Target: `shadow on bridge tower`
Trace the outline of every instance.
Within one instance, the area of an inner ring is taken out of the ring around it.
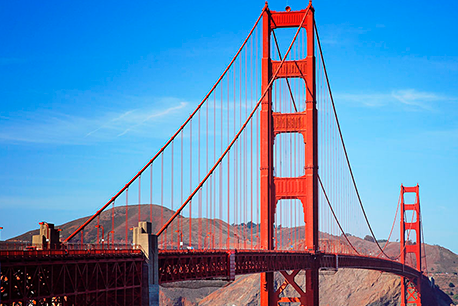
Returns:
[[[419,191],[418,183],[415,187],[408,187],[401,185],[401,203],[400,238],[400,250],[401,248],[400,260],[402,264],[407,264],[408,255],[414,255],[414,258],[410,264],[418,270],[420,274],[416,279],[410,279],[405,277],[401,277],[401,306],[416,305],[421,306],[421,273],[422,269],[421,260],[421,225]],[[406,194],[411,194],[414,193],[414,203],[406,203]],[[414,235],[412,237],[412,231]]]
[[[269,88],[270,83],[280,79],[297,78],[304,80],[306,92],[306,106],[304,111],[298,111],[291,113],[281,113],[273,110],[272,89],[270,89],[262,100],[260,136],[261,186],[261,245],[263,249],[270,250],[275,249],[274,238],[274,223],[277,204],[280,200],[300,200],[303,206],[305,226],[305,248],[312,253],[318,253],[318,184],[317,173],[318,169],[317,118],[314,43],[314,10],[311,3],[305,10],[297,11],[290,11],[289,6],[285,12],[270,11],[266,6],[263,16],[262,92]],[[302,305],[315,306],[319,305],[318,266],[305,271],[306,279],[305,289],[295,282],[295,278],[299,270],[294,271],[290,274],[285,271],[280,272],[285,280],[278,288],[274,288],[274,272],[261,273],[261,305],[276,305],[287,302],[298,302]],[[298,133],[302,134],[305,147],[305,174],[297,177],[274,177],[274,149],[275,137],[282,133]],[[306,58],[295,60],[286,60],[274,61],[271,57],[271,35],[276,28],[298,28],[305,29],[307,37]],[[284,289],[290,285],[297,292],[294,297],[286,297]]]

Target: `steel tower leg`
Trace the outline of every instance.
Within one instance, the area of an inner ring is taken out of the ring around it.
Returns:
[[[318,252],[318,183],[317,175],[318,167],[318,148],[317,143],[318,137],[315,74],[314,37],[314,10],[310,3],[308,10],[296,11],[276,12],[266,9],[263,16],[263,47],[262,70],[262,93],[266,89],[281,62],[271,60],[271,31],[277,28],[296,28],[300,26],[305,13],[307,13],[305,23],[301,26],[307,31],[307,57],[301,60],[285,61],[276,78],[303,78],[306,89],[306,109],[291,114],[272,112],[272,91],[269,89],[262,102],[261,115],[261,154],[260,158],[261,164],[261,249],[274,250],[274,224],[277,202],[282,199],[299,199],[303,205],[305,226],[305,241],[306,249],[312,253]],[[311,270],[305,270],[306,284],[305,288],[301,288],[295,281],[295,277],[301,270],[295,270],[290,273],[282,271],[285,281],[278,289],[274,289],[274,273],[262,273],[261,278],[261,305],[271,306],[286,302],[298,302],[302,305],[319,306],[318,266],[314,266]],[[299,133],[303,135],[305,146],[305,175],[297,177],[273,177],[273,151],[275,135],[281,133]],[[279,297],[288,284],[294,288],[300,297]]]
[[[273,180],[273,146],[272,105],[272,91],[270,88],[261,103],[260,128],[261,137],[260,150],[261,154],[260,159],[260,166],[261,216],[261,249],[273,250],[273,241],[274,205],[273,201],[274,197]],[[270,32],[271,22],[270,13],[267,8],[263,14],[263,46],[262,69],[262,85],[261,92],[264,92],[268,86],[272,76],[272,72],[270,54]],[[274,277],[274,272],[261,273],[261,305],[273,305]]]
[[[419,271],[422,271],[421,262],[421,235],[419,189],[418,183],[417,186],[411,187],[406,187],[401,184],[401,223],[400,227],[401,231],[400,236],[400,241],[401,255],[400,259],[402,264],[406,264],[407,256],[409,254],[414,254],[415,262],[410,263]],[[414,279],[409,279],[401,276],[401,306],[416,305],[421,306],[421,274]],[[404,195],[407,193],[415,193],[415,203],[405,203]],[[406,211],[412,211],[413,215],[412,217],[406,215]],[[410,231],[411,231],[410,235],[406,237],[406,231]],[[415,238],[415,242],[412,242],[412,233]]]

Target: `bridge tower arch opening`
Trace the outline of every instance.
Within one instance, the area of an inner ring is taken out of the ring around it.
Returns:
[[[304,206],[300,200],[296,199],[282,199],[277,202],[275,212],[275,222],[274,241],[276,250],[295,251],[299,251],[304,250],[304,244],[303,242],[306,235],[305,228],[305,221]]]

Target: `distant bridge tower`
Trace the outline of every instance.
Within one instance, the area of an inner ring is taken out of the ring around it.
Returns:
[[[415,262],[412,262],[412,266],[416,268],[418,271],[422,271],[421,262],[421,236],[419,187],[417,183],[417,186],[411,187],[406,187],[401,184],[401,208],[400,243],[401,255],[400,259],[402,264],[406,264],[406,259],[408,254],[414,254]],[[418,306],[422,305],[421,302],[421,274],[415,280],[411,280],[405,277],[401,277],[401,306],[417,305]],[[415,193],[415,203],[405,203],[405,193]],[[411,230],[410,236],[406,237],[406,231]],[[407,211],[411,211],[413,214],[406,214]]]
[[[312,253],[318,252],[318,170],[317,121],[314,40],[314,10],[310,2],[307,10],[278,12],[266,9],[263,14],[262,93],[268,87],[281,62],[272,60],[270,47],[272,30],[279,28],[298,28],[302,25],[307,34],[307,56],[303,59],[292,61],[285,61],[276,78],[298,78],[303,79],[306,90],[306,110],[293,113],[285,113],[273,112],[272,90],[270,89],[262,101],[260,134],[261,187],[261,249],[274,250],[274,222],[278,201],[284,199],[297,199],[301,201],[303,207],[305,223],[305,246]],[[318,281],[318,268],[314,267],[306,271],[306,285],[305,291],[295,281],[295,276],[299,273],[299,269],[291,273],[281,272],[286,280],[276,291],[274,287],[274,272],[261,274],[261,304],[270,306],[288,302],[300,302],[301,305],[318,306],[319,302]],[[302,134],[305,146],[305,175],[297,177],[274,177],[274,138],[281,133],[298,133]],[[296,297],[279,297],[288,284],[297,291]]]

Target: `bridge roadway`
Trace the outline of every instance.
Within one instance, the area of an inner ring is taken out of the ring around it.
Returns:
[[[245,250],[208,250],[204,251],[182,250],[161,250],[159,254],[159,282],[163,283],[180,281],[219,278],[234,279],[236,275],[240,275],[267,272],[311,269],[314,265],[322,269],[332,269],[347,268],[376,270],[386,272],[413,279],[419,277],[422,273],[411,267],[392,260],[372,257],[342,254],[319,253],[315,254],[308,252],[289,251]]]
[[[87,304],[91,301],[96,301],[100,305],[113,303],[112,299],[120,299],[133,305],[140,305],[141,296],[147,283],[145,270],[146,262],[142,251],[138,249],[107,249],[99,250],[42,250],[0,251],[0,262],[2,274],[1,287],[2,296],[0,301],[5,305],[32,300],[43,301],[64,297],[66,301],[72,301]],[[395,261],[379,258],[341,254],[331,254],[325,253],[313,254],[308,252],[288,251],[238,250],[158,250],[159,283],[167,283],[188,280],[211,279],[223,279],[232,280],[238,275],[266,272],[305,269],[310,269],[315,265],[322,269],[352,268],[378,270],[413,279],[423,274],[415,269]]]

